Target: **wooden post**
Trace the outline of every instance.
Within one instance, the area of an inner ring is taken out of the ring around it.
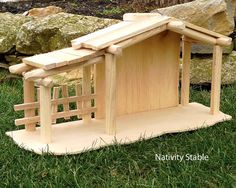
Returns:
[[[68,98],[68,86],[66,85],[62,85],[62,94],[63,98]],[[63,103],[63,110],[64,112],[68,112],[69,110],[69,103],[65,103],[64,105]],[[68,117],[64,117],[65,120],[69,120],[71,118],[67,116]]]
[[[53,99],[58,99],[59,97],[59,87],[54,87],[53,90]],[[55,103],[52,107],[52,114],[54,114],[58,112],[58,105],[56,104]],[[56,119],[53,119],[52,122],[54,124],[56,124]]]
[[[29,81],[23,80],[24,88],[24,103],[28,103],[36,101],[35,100],[35,92],[34,83],[33,81]],[[33,124],[25,124],[25,127],[26,131],[35,131],[36,129],[36,125],[35,123]],[[30,117],[35,116],[35,110],[33,109],[34,110],[30,109],[32,110],[25,110],[25,117]]]
[[[181,92],[181,104],[184,106],[188,105],[189,103],[190,84],[190,70],[191,52],[191,43],[183,39],[182,45],[183,45],[182,51],[183,55],[182,72]]]
[[[215,45],[214,47],[213,56],[212,71],[212,75],[211,92],[211,106],[210,104],[211,110],[211,114],[218,114],[220,111],[220,99],[221,81],[221,76],[222,58],[222,47],[218,45]]]
[[[106,112],[105,117],[106,133],[109,134],[115,134],[116,132],[116,58],[114,55],[110,54],[106,54],[105,57],[105,65],[106,83],[106,94],[105,98],[106,102]]]
[[[52,122],[51,105],[51,89],[50,87],[40,86],[40,121],[41,127],[40,129],[41,139],[43,143],[47,144],[51,143],[52,137],[51,132],[52,126]]]
[[[82,92],[84,96],[92,94],[91,93],[91,66],[86,66],[84,67],[83,68],[83,75],[82,88]],[[86,114],[82,116],[84,123],[89,123],[91,119],[91,113],[87,114]],[[91,107],[91,100],[87,100],[89,101],[83,101],[83,109]]]
[[[80,83],[79,83],[75,85],[76,89],[76,96],[81,96],[82,94],[82,87]],[[82,108],[82,102],[78,102],[76,103],[77,109],[79,112]],[[80,115],[76,116],[78,117],[78,119],[82,117]]]

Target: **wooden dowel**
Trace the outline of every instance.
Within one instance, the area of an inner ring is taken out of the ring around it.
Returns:
[[[56,68],[51,70],[46,70],[39,68],[40,69],[35,69],[24,74],[24,78],[27,80],[35,80],[41,78],[45,78],[49,76],[51,76],[65,72],[76,69],[81,68],[84,66],[87,66],[93,64],[99,63],[104,61],[104,57],[97,57],[95,58],[90,60],[75,64],[68,65],[61,67]]]
[[[213,55],[212,72],[212,76],[211,93],[211,104],[210,106],[211,110],[211,114],[213,114],[214,115],[219,113],[220,111],[220,99],[221,81],[221,76],[222,58],[222,47],[218,46],[220,45],[215,45],[217,46],[214,46]]]
[[[51,101],[52,105],[58,104],[56,105],[62,104],[73,102],[77,102],[77,101],[81,102],[85,100],[91,100],[96,98],[96,95],[94,94],[90,94],[92,95],[80,96],[74,96],[66,98],[63,98],[55,99]],[[14,105],[14,110],[17,111],[32,109],[39,108],[39,102],[33,102],[31,103],[26,103],[22,104]]]
[[[53,90],[53,100],[55,100],[59,98],[59,87],[54,87]],[[58,109],[58,105],[55,101],[56,104],[52,104],[52,112],[53,114],[57,113]],[[56,123],[56,119],[54,118],[52,121],[53,125],[54,124]]]
[[[118,45],[112,45],[106,49],[106,52],[113,54],[117,56],[121,56],[122,54],[122,48]]]
[[[127,13],[123,15],[123,20],[126,21],[141,21],[147,19],[149,19],[154,17],[158,17],[162,16],[161,14],[157,13]]]
[[[36,108],[36,106],[37,105],[33,105],[35,106],[35,108],[24,108],[27,109],[37,109],[37,113],[39,117],[40,115],[40,107],[39,109],[40,104],[39,106],[40,100],[40,88],[37,88],[36,92],[37,90],[37,102],[31,103],[23,103],[25,104],[38,104]],[[18,106],[16,105],[15,104],[14,109],[15,111],[19,111],[17,110],[15,110],[15,106]],[[40,125],[40,122],[38,122],[38,125]],[[25,109],[20,109],[23,110]]]
[[[66,85],[62,85],[62,94],[63,98],[67,99],[68,97],[68,86]],[[63,110],[64,112],[68,112],[69,110],[69,102],[65,102],[63,105]],[[68,117],[64,117],[65,120],[69,120],[70,119],[69,115]]]
[[[40,131],[41,139],[43,143],[47,144],[51,143],[52,139],[52,125],[51,108],[51,89],[50,87],[40,86],[40,123],[41,126]]]
[[[181,91],[181,104],[184,106],[189,104],[189,100],[190,82],[190,70],[191,52],[191,43],[187,42],[188,41],[183,40],[183,48],[182,53],[183,51],[183,59],[182,74]]]
[[[184,22],[180,21],[172,21],[167,24],[167,29],[172,30],[177,30],[182,31],[186,28]]]
[[[28,103],[36,101],[35,100],[35,93],[34,82],[30,81],[23,80],[24,94],[24,103]],[[26,131],[35,131],[36,129],[36,124],[32,123],[33,124],[25,124],[25,127]],[[28,109],[30,110],[25,110],[25,117],[30,117],[35,116],[35,110],[33,109]]]
[[[34,67],[31,66],[24,63],[20,63],[20,64],[10,66],[9,69],[10,72],[14,74],[22,74],[24,72],[32,70]]]
[[[76,96],[78,97],[82,96],[82,87],[80,83],[79,83],[75,85],[76,89]],[[81,109],[82,109],[82,101],[77,101],[76,104],[78,111]],[[77,117],[80,118],[81,118],[79,114]]]
[[[51,117],[52,119],[56,119],[63,118],[66,116],[68,117],[69,115],[70,117],[73,116],[82,115],[94,112],[96,112],[97,108],[95,107],[91,107],[91,108],[80,110],[71,110],[68,112],[57,112],[56,114],[52,114]],[[18,119],[15,120],[15,124],[16,126],[23,125],[29,123],[36,123],[40,121],[40,117],[38,116],[33,116],[35,117],[30,117]]]
[[[106,112],[105,119],[106,133],[111,135],[116,133],[116,58],[114,55],[110,54],[106,54],[105,57],[105,63],[106,81]]]
[[[88,67],[83,67],[83,76],[82,83],[83,81],[82,86],[82,92],[84,96],[89,95],[91,95],[91,66],[86,66]],[[86,123],[90,122],[91,118],[91,113],[87,114],[82,116],[84,123]],[[87,100],[89,101],[83,101],[83,108],[87,108],[91,107],[91,100]]]

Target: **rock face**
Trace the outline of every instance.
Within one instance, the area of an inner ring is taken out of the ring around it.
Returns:
[[[226,35],[228,35],[232,33],[234,29],[234,16],[235,12],[236,0],[195,0],[195,1],[170,7],[159,9],[152,11],[153,12],[157,12],[183,20],[197,25],[217,32]]]
[[[20,28],[23,24],[32,20],[33,20],[33,18],[20,15],[14,15],[10,13],[0,13],[0,53],[6,53],[8,52],[15,46],[16,42],[16,37],[18,32]]]
[[[199,58],[193,58],[191,61],[190,73],[191,77],[191,83],[194,84],[200,84],[211,83],[211,70],[212,70],[211,66],[212,62],[212,58],[203,58],[197,57]],[[222,84],[231,84],[236,83],[236,51],[233,51],[231,54],[223,56],[222,69]]]
[[[70,41],[76,38],[87,34],[116,23],[119,21],[115,20],[107,19],[96,18],[98,17],[84,16],[65,13],[59,13],[59,14],[48,16],[44,18],[36,19],[30,22],[25,23],[20,29],[17,35],[16,50],[21,53],[30,55],[33,54],[43,53],[71,46]]]
[[[213,52],[213,46],[211,45],[196,44],[192,44],[192,46],[191,53],[194,54],[212,54]],[[229,46],[223,48],[223,53],[225,54],[229,54],[233,51],[234,47],[234,42],[231,42],[233,43]]]
[[[57,14],[58,13],[63,12],[63,9],[59,7],[53,6],[47,6],[49,7],[41,8],[34,8],[28,11],[28,16],[37,17],[35,18],[40,17],[38,18],[42,17],[45,17],[51,15]]]

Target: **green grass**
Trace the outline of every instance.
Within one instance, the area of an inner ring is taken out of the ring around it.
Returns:
[[[235,122],[236,112],[236,85],[232,86],[224,87],[222,91],[222,110],[226,113],[232,115],[234,119],[232,121],[221,123],[215,126],[208,128],[190,132],[164,135],[150,140],[124,146],[119,145],[107,147],[99,150],[71,156],[53,156],[45,155],[41,156],[21,149],[16,146],[11,139],[5,135],[5,131],[17,129],[14,125],[14,119],[23,114],[13,112],[13,105],[22,102],[22,82],[19,80],[3,82],[0,86],[0,182],[0,187],[236,187],[236,126]],[[192,154],[203,153],[209,156],[209,161],[185,161],[181,162],[171,161],[155,161],[155,154]],[[209,106],[209,91],[203,91],[192,88],[191,93],[191,100],[200,102]]]

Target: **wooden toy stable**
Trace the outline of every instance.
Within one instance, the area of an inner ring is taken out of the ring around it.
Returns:
[[[37,55],[23,59],[23,63],[10,67],[10,72],[24,75],[24,104],[15,105],[15,110],[24,110],[26,117],[15,120],[15,125],[25,125],[25,130],[7,132],[19,146],[37,153],[50,152],[55,154],[76,153],[82,152],[87,149],[94,149],[111,144],[115,142],[124,144],[134,142],[141,138],[151,138],[165,133],[185,131],[213,125],[218,122],[228,120],[232,117],[219,111],[220,99],[222,46],[227,46],[231,44],[231,39],[219,34],[176,19],[156,14],[124,14],[124,21],[112,26],[79,38],[72,41],[72,47],[44,54]],[[212,79],[211,102],[210,108],[197,103],[189,103],[191,43],[206,43],[214,46],[212,70]],[[63,98],[58,98],[58,87],[53,88],[53,98],[51,98],[51,90],[53,83],[51,76],[72,70],[77,68],[83,71],[82,86],[78,83],[76,96],[68,96],[67,86],[62,86]],[[182,42],[182,57],[183,61],[181,87],[181,102],[179,102],[179,73],[181,44]],[[56,119],[61,118],[67,119],[73,116],[80,116],[82,120],[68,122],[60,124],[54,124]],[[93,69],[95,83],[94,84],[95,92],[91,93],[91,69]],[[35,83],[40,86],[38,101],[35,101]],[[77,104],[77,109],[71,111],[68,105],[73,102]],[[63,112],[58,112],[57,106],[63,104]],[[95,106],[91,106],[91,100],[94,100]],[[91,113],[95,113],[95,118],[91,118]],[[38,122],[40,127],[35,128]],[[36,113],[37,109],[40,113]]]

